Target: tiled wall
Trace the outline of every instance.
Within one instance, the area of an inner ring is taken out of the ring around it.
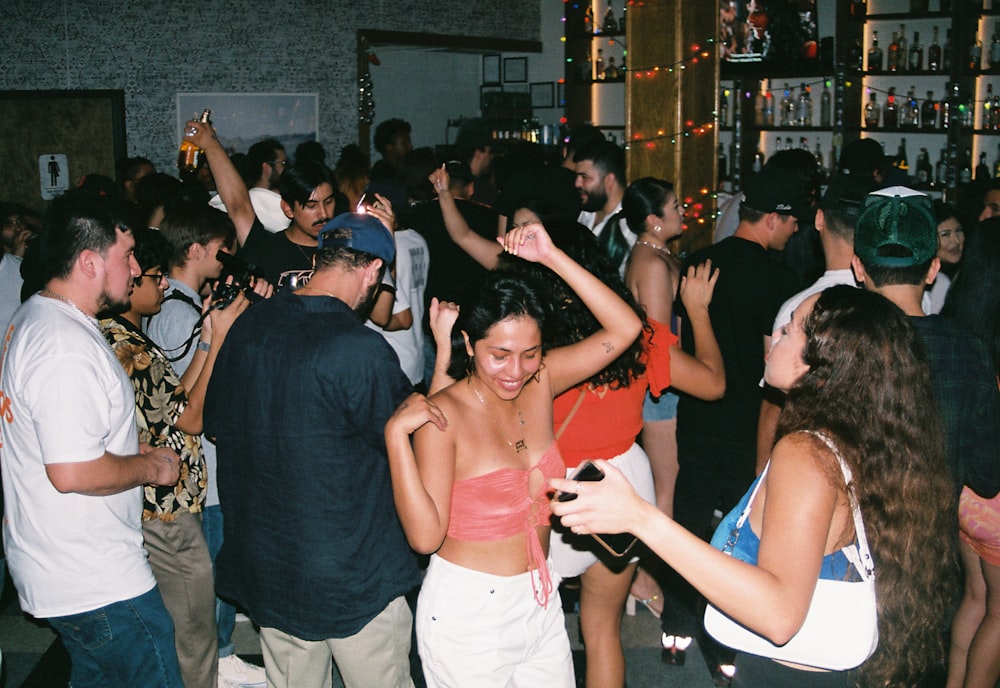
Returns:
[[[4,38],[0,43],[0,90],[89,89],[121,89],[125,90],[128,154],[149,156],[163,170],[171,170],[176,158],[176,92],[319,92],[321,141],[331,153],[357,137],[356,38],[358,28],[540,40],[540,0],[286,0],[279,2],[247,0],[3,0],[1,13]]]

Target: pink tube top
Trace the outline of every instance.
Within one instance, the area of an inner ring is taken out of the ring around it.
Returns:
[[[535,599],[542,607],[546,606],[553,587],[536,527],[549,525],[551,514],[548,495],[548,479],[565,476],[566,469],[557,445],[553,443],[534,467],[527,470],[505,468],[454,483],[447,536],[457,540],[488,542],[502,540],[525,532],[528,548],[529,568],[538,572],[539,582],[534,586]],[[532,477],[536,471],[540,473],[537,490],[531,495]]]

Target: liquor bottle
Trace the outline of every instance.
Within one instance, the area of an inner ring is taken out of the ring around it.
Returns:
[[[902,138],[898,147],[896,155],[893,161],[893,166],[897,168],[908,175],[909,173],[908,155],[906,149],[906,139]]]
[[[791,137],[786,137],[785,140],[785,149],[788,150],[792,150],[793,146],[793,142]]]
[[[776,154],[784,149],[783,141],[781,137],[779,136],[776,141],[774,153]]]
[[[963,127],[971,130],[974,128],[975,118],[975,107],[973,97],[970,95],[961,105],[962,121],[961,123]]]
[[[616,58],[613,56],[609,56],[608,64],[605,70],[605,80],[614,81],[620,79],[620,72],[616,64]]]
[[[987,93],[983,103],[982,118],[980,128],[986,130],[991,129],[993,120],[992,111],[992,101],[993,97],[992,90],[992,84],[987,84]]]
[[[990,169],[986,161],[987,155],[985,151],[982,151],[979,156],[979,161],[976,167],[974,175],[975,180],[979,181],[990,180]]]
[[[729,89],[723,88],[720,94],[719,107],[719,126],[726,127],[730,125],[729,117]]]
[[[921,148],[917,158],[916,169],[916,182],[919,187],[928,187],[933,181],[932,177],[933,173],[927,148]]]
[[[887,51],[888,55],[887,60],[887,70],[890,72],[895,72],[899,70],[900,59],[899,58],[900,47],[897,32],[893,32],[892,39]]]
[[[807,127],[812,126],[812,103],[810,95],[810,87],[802,83],[796,105],[796,121],[797,125]]]
[[[775,108],[773,95],[770,89],[768,89],[765,96],[764,113],[764,124],[767,126],[773,126],[775,119]]]
[[[957,128],[961,126],[960,98],[958,82],[950,82],[949,86],[950,90],[950,94],[944,100],[942,104],[941,115],[941,129]]]
[[[918,101],[915,94],[915,86],[911,86],[907,97],[906,108],[908,112],[907,121],[907,126],[911,128],[917,128],[919,125],[920,109]]]
[[[927,96],[921,107],[921,113],[920,117],[921,127],[926,130],[937,129],[937,118],[938,104],[933,98],[933,92],[928,90]]]
[[[883,117],[883,127],[890,129],[897,128],[899,124],[898,119],[898,109],[895,96],[895,89],[890,87],[884,108]]]
[[[847,61],[847,69],[851,70],[855,70],[859,72],[863,71],[863,62],[864,52],[861,43],[861,39],[856,37],[853,44],[849,50]]]
[[[602,24],[602,32],[608,34],[614,34],[618,32],[618,26],[611,7],[610,2],[605,13]]]
[[[989,64],[991,69],[995,69],[1000,68],[1000,24],[996,24],[995,27],[991,42],[991,45],[989,55]]]
[[[186,138],[182,137],[177,160],[177,168],[183,173],[193,173],[197,170],[202,155],[205,151]],[[210,117],[212,112],[208,109],[204,109],[198,121],[211,125]]]
[[[823,91],[821,95],[820,116],[820,126],[825,127],[831,126],[832,122],[832,98],[829,87],[830,85],[830,80],[825,80]]]
[[[809,151],[808,138],[804,136],[800,137],[799,148],[800,149],[805,151]]]
[[[720,142],[717,148],[717,165],[719,180],[721,182],[729,179],[729,169],[728,160],[725,153],[723,144]]]
[[[603,81],[606,77],[605,70],[605,61],[603,55],[603,48],[597,48],[597,58],[595,64],[596,69],[595,74],[596,78]]]
[[[923,69],[924,49],[922,45],[919,41],[919,32],[915,32],[913,42],[909,50],[909,54],[908,71],[920,71]]]
[[[881,108],[876,100],[876,94],[874,91],[870,93],[869,103],[866,104],[864,111],[865,124],[866,128],[873,129],[878,127],[881,116]]]
[[[765,158],[763,153],[758,146],[758,149],[755,151],[752,166],[752,171],[756,173],[757,172],[761,171],[765,163]]]
[[[948,153],[946,148],[942,148],[941,150],[939,159],[936,164],[935,169],[935,175],[936,185],[941,188],[945,187],[947,183],[947,174],[948,166],[947,157]]]
[[[897,70],[901,72],[907,70],[908,65],[907,61],[909,52],[908,49],[908,44],[905,35],[905,25],[901,24],[898,39],[898,57]]]
[[[928,48],[927,54],[928,60],[927,68],[931,71],[941,71],[941,61],[942,57],[941,52],[941,47],[938,42],[938,27],[933,27],[933,34],[932,43]]]
[[[781,124],[784,126],[795,126],[797,119],[797,102],[788,85],[789,84],[785,84],[785,94],[782,103],[783,112]]]
[[[969,148],[966,148],[963,155],[961,166],[959,167],[958,178],[958,182],[961,184],[967,184],[971,182],[972,178],[972,165],[971,152]]]
[[[946,31],[946,38],[942,50],[942,71],[949,72],[952,64],[952,29],[948,28]]]
[[[981,41],[977,37],[973,45],[970,46],[968,53],[967,68],[971,71],[979,70],[981,65],[982,49]]]
[[[868,72],[875,73],[881,73],[883,69],[883,52],[878,43],[878,31],[873,31],[872,43],[868,53]]]

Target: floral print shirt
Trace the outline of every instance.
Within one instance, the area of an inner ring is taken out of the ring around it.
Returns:
[[[201,512],[207,483],[206,468],[201,448],[200,437],[187,434],[176,428],[175,424],[187,405],[187,393],[163,351],[144,334],[128,321],[117,317],[100,320],[101,329],[131,381],[135,392],[137,412],[136,416],[140,442],[172,449],[180,455],[180,480],[173,486],[144,485],[143,521],[158,519],[169,522],[174,520],[174,514],[186,510],[192,513]]]

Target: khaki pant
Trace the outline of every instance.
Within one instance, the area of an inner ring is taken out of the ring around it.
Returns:
[[[398,597],[356,634],[345,638],[334,638],[321,641],[305,641],[273,628],[261,627],[260,634],[268,688],[329,688],[332,684],[332,665],[335,661],[346,688],[413,688],[409,662],[412,615],[404,597]]]
[[[200,514],[185,512],[175,514],[175,521],[165,522],[157,519],[143,522],[145,548],[165,606],[173,621],[175,629],[175,644],[184,684],[188,688],[216,688],[218,679],[218,643],[215,619],[215,595],[213,570],[202,528]]]

